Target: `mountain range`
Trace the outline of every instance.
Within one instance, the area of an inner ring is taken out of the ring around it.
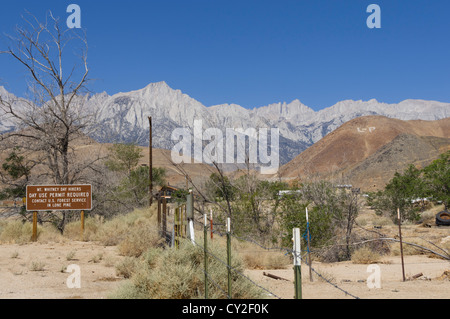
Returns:
[[[225,128],[278,128],[280,133],[279,150],[281,164],[286,164],[305,150],[348,121],[363,116],[378,115],[401,120],[423,120],[432,121],[450,117],[450,103],[421,100],[406,100],[396,104],[381,103],[374,99],[367,101],[344,100],[332,106],[316,111],[305,105],[297,99],[289,103],[283,102],[247,109],[235,104],[226,104],[206,106],[183,92],[171,88],[164,81],[150,84],[139,90],[114,94],[101,93],[84,96],[85,108],[97,112],[96,131],[90,136],[97,141],[104,143],[135,143],[142,146],[148,146],[149,125],[148,116],[152,117],[153,148],[171,149],[175,143],[171,138],[173,130],[180,127],[192,128],[195,120],[202,119],[204,128],[213,127],[225,132]],[[0,134],[16,129],[14,122],[0,114]],[[0,96],[11,101],[15,100],[15,96],[0,86]],[[21,107],[19,100],[14,107]]]

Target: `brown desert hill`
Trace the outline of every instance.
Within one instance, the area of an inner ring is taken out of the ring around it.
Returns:
[[[304,151],[288,163],[282,166],[279,171],[279,176],[284,179],[303,179],[309,176],[318,176],[325,178],[341,179],[350,176],[362,178],[361,172],[363,165],[351,176],[351,170],[353,169],[401,134],[407,134],[419,137],[436,137],[446,139],[450,138],[450,118],[433,121],[414,120],[406,121],[379,116],[363,116],[347,122]],[[379,171],[396,169],[394,167],[382,165],[378,166]],[[392,163],[386,162],[386,165],[395,165]]]
[[[450,150],[450,138],[446,138],[430,136],[420,136],[409,134],[400,134],[390,142],[382,147],[362,162],[349,170],[347,176],[354,186],[369,191],[374,191],[379,189],[389,181],[394,176],[395,172],[402,173],[411,163],[420,169],[428,165],[446,151]]]
[[[186,184],[190,188],[192,188],[192,183],[186,180],[185,175],[188,175],[190,180],[197,186],[201,186],[210,176],[214,172],[214,168],[210,165],[203,163],[197,163],[192,159],[190,163],[173,164],[171,160],[171,151],[163,149],[154,149],[152,151],[153,163],[153,167],[157,167],[164,168],[166,172],[166,182],[172,186],[180,188],[186,188]],[[141,147],[143,156],[139,162],[140,165],[149,165],[149,147]]]

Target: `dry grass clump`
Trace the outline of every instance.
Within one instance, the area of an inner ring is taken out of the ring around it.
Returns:
[[[147,222],[146,223],[140,224],[131,228],[122,241],[119,243],[118,248],[120,254],[125,256],[138,257],[143,253],[149,248],[158,246],[163,243],[163,239],[160,238],[157,227]]]
[[[289,255],[285,255],[282,251],[276,250],[267,250],[260,247],[252,243],[243,241],[233,240],[232,238],[232,251],[238,253],[242,259],[247,269],[285,269],[287,265],[289,265],[292,263]]]
[[[116,269],[116,274],[117,276],[121,276],[125,278],[129,278],[131,277],[134,272],[135,274],[138,265],[138,261],[136,258],[130,257],[125,257],[121,262],[117,263],[115,267]]]
[[[204,298],[204,253],[202,248],[194,245],[189,241],[185,240],[180,243],[179,249],[158,247],[150,248],[138,258],[134,264],[128,259],[128,268],[131,273],[130,280],[121,286],[116,292],[108,297],[115,299],[187,299]],[[209,297],[213,299],[227,298],[226,294],[227,288],[227,266],[213,257],[209,255],[208,262],[208,275],[210,279],[209,292]],[[245,299],[252,298],[261,298],[261,291],[233,270],[232,275],[233,298]],[[226,262],[226,248],[219,244],[211,244],[207,249],[215,256]],[[242,274],[244,270],[243,262],[238,256],[233,256],[232,261],[232,266]]]
[[[71,222],[66,225],[64,229],[64,237],[65,237],[71,240],[77,240],[90,241],[95,240],[97,231],[101,226],[101,222],[96,218],[85,218],[84,229],[83,235],[81,232],[81,220]]]
[[[38,225],[38,242],[43,243],[60,243],[65,241],[66,239],[57,228],[53,225],[49,223],[47,223],[42,225],[42,226]]]
[[[131,229],[138,228],[152,227],[157,224],[155,214],[156,207],[152,206],[151,208],[137,209],[130,213],[116,217],[101,224],[96,231],[95,235],[92,239],[97,241],[106,246],[114,246],[119,244],[128,237]]]
[[[377,252],[373,250],[366,246],[365,246],[355,250],[352,254],[351,259],[352,263],[357,264],[370,264],[377,263],[380,261],[381,255]]]
[[[5,243],[23,244],[31,240],[32,232],[32,224],[25,222],[25,223],[20,220],[11,220],[7,221],[2,221],[0,228],[0,242]],[[38,227],[37,232],[38,238],[42,231],[41,227]]]
[[[245,264],[247,269],[285,269],[291,262],[288,256],[278,252],[262,251],[246,251],[241,253],[241,255]]]
[[[372,220],[372,224],[375,226],[380,226],[378,227],[387,226],[393,226],[395,225],[392,219],[386,216],[378,216]]]
[[[38,261],[32,261],[29,266],[30,271],[44,271],[45,269],[46,264],[44,262]]]

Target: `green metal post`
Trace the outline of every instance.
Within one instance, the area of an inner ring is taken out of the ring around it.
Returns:
[[[207,246],[207,217],[205,213],[204,218],[204,261],[205,281],[205,299],[208,299],[208,277],[207,279],[208,265]]]

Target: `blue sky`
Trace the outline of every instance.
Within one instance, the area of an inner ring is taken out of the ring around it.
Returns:
[[[281,0],[277,1],[257,0],[172,0],[124,1],[46,0],[8,1],[2,0],[0,15],[0,33],[12,34],[16,24],[23,24],[20,16],[27,9],[41,19],[49,9],[64,21],[68,16],[66,9],[72,2],[81,6],[81,25],[86,31],[89,44],[89,65],[92,91],[111,94],[139,89],[152,82],[164,81],[208,106],[225,103],[234,103],[250,108],[297,99],[316,110],[324,108],[346,99],[367,100],[374,98],[381,102],[396,103],[409,98],[450,102],[450,18],[450,0],[369,0]],[[0,83],[16,95],[23,96],[26,88],[23,68],[6,55],[0,55]],[[373,2],[381,7],[381,29],[368,29],[366,7]],[[4,38],[0,40],[0,51],[7,43]]]

